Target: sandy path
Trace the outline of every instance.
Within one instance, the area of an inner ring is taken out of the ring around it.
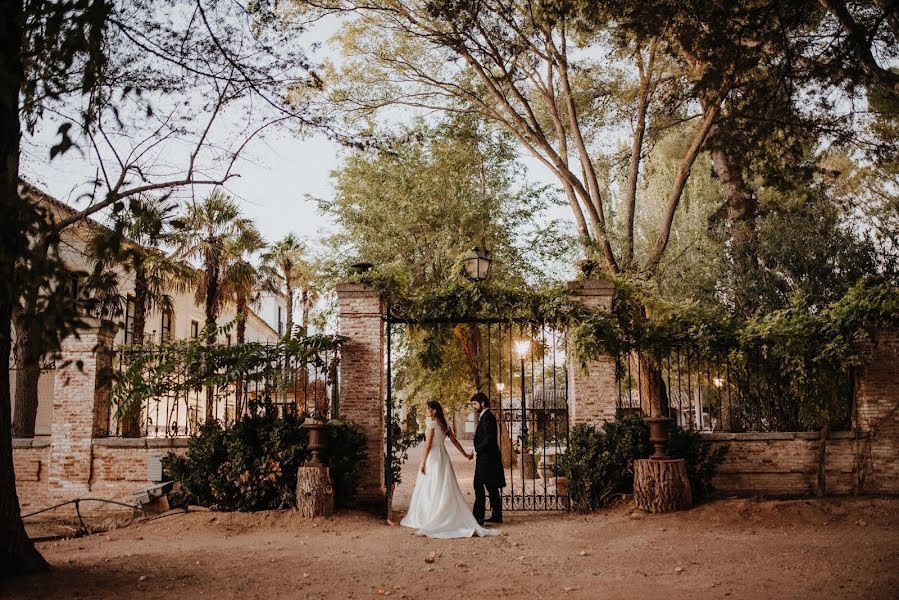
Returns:
[[[39,548],[54,566],[52,573],[18,578],[0,585],[0,598],[22,600],[86,598],[136,599],[149,597],[202,598],[374,598],[387,595],[408,599],[453,598],[659,598],[896,598],[899,587],[899,499],[849,499],[780,501],[720,500],[684,513],[652,516],[632,509],[628,503],[594,515],[508,513],[499,538],[432,541],[363,513],[344,513],[332,519],[309,522],[290,511],[249,514],[198,512],[175,514],[87,538],[40,542]],[[397,490],[395,507],[407,505],[420,455],[415,449],[405,470],[406,483]],[[461,487],[471,502],[472,465],[451,449]],[[55,526],[32,524],[34,534],[51,532]]]

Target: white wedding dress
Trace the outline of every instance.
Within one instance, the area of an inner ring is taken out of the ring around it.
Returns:
[[[456,538],[498,535],[499,531],[485,528],[478,525],[459,487],[448,451],[444,445],[446,434],[434,419],[427,418],[427,428],[433,431],[432,446],[427,458],[424,475],[419,469],[408,512],[401,522],[402,526],[409,527],[417,530],[417,534],[433,538]]]

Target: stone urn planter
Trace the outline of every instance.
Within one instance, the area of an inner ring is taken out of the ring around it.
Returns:
[[[634,499],[638,507],[652,513],[669,512],[689,509],[692,505],[692,495],[684,459],[669,459],[665,453],[664,447],[667,440],[667,427],[672,420],[666,418],[646,418],[650,431],[650,440],[656,450],[649,459],[634,460]]]
[[[325,423],[310,417],[303,423],[303,428],[308,430],[311,456],[298,470],[296,495],[297,509],[305,518],[325,517],[330,516],[334,513],[335,500],[334,487],[327,462],[322,458],[327,446],[325,427]]]

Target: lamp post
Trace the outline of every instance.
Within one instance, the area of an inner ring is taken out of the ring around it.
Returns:
[[[530,349],[531,342],[527,339],[515,341],[516,353],[519,355],[521,367],[521,399],[522,421],[521,435],[522,447],[522,453],[527,446],[528,428],[526,405],[525,376],[525,358]]]
[[[466,275],[472,282],[480,282],[485,280],[489,277],[492,259],[488,250],[480,248],[476,246],[472,250],[470,254],[464,259]]]

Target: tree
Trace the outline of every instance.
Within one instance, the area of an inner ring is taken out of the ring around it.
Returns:
[[[250,306],[258,302],[263,291],[273,291],[258,268],[253,264],[251,256],[267,247],[265,241],[257,230],[251,229],[244,235],[236,239],[229,240],[225,252],[230,258],[224,271],[222,286],[225,294],[235,305],[236,321],[236,342],[241,345],[245,342],[246,322]]]
[[[132,341],[137,344],[145,343],[146,317],[153,309],[171,310],[172,304],[169,292],[182,290],[193,280],[194,274],[191,268],[162,251],[158,246],[170,240],[170,225],[176,206],[158,198],[146,197],[130,200],[127,208],[113,216],[112,228],[98,228],[88,245],[87,251],[94,259],[94,277],[101,278],[106,273],[118,269],[134,278]],[[123,295],[120,291],[112,302],[123,303]],[[115,311],[115,307],[108,307],[105,312]]]
[[[87,245],[87,251],[94,259],[94,270],[87,283],[93,298],[99,301],[101,314],[108,316],[122,313],[122,304],[128,302],[128,298],[121,290],[122,276],[133,277],[132,325],[128,342],[141,345],[147,342],[145,332],[148,313],[153,310],[169,311],[173,309],[169,292],[185,290],[195,277],[193,269],[184,263],[176,260],[157,247],[169,239],[171,233],[169,226],[176,206],[158,198],[144,197],[130,200],[127,208],[113,216],[113,227],[97,229]],[[140,405],[135,405],[136,410],[118,415],[123,437],[140,437]],[[113,289],[106,287],[110,274],[114,274]]]
[[[283,289],[287,299],[286,312],[286,328],[284,334],[288,336],[293,336],[294,314],[294,304],[299,289],[302,312],[302,318],[301,325],[305,331],[309,326],[309,316],[314,296],[312,285],[314,275],[312,265],[308,259],[306,245],[296,235],[291,233],[272,245],[262,256],[263,263],[270,277],[271,285],[278,289]]]
[[[751,244],[756,201],[737,154],[725,150],[729,116],[741,113],[743,99],[748,99],[758,123],[771,114],[762,101],[778,100],[785,107],[776,114],[791,116],[804,96],[809,114],[825,115],[818,123],[827,123],[836,107],[834,100],[852,79],[838,76],[844,50],[856,59],[850,72],[868,72],[882,83],[889,77],[869,60],[872,48],[893,56],[896,49],[883,46],[882,26],[887,9],[864,6],[861,12],[869,38],[851,33],[849,22],[835,32],[826,13],[818,3],[764,1],[738,3],[704,2],[575,2],[569,3],[481,1],[345,3],[338,1],[317,3],[323,11],[349,10],[354,15],[339,37],[345,53],[330,97],[349,119],[365,122],[382,108],[401,105],[424,110],[476,113],[504,128],[558,179],[565,192],[589,260],[599,263],[604,271],[650,287],[666,255],[686,187],[704,149],[709,149],[725,190],[726,209],[738,247],[733,261],[742,261]],[[654,199],[643,194],[644,161],[653,146],[674,128],[680,131],[685,147],[667,188]],[[783,118],[789,127],[769,127],[766,140],[773,149],[781,132],[801,131],[802,123]],[[641,371],[646,389],[662,389],[660,373],[650,365]],[[651,220],[635,221],[649,207],[655,208]],[[635,244],[641,236],[653,240],[640,251]],[[787,94],[780,92],[779,82],[797,87]],[[777,65],[791,77],[772,77]],[[800,148],[808,136],[801,136],[791,149]],[[767,77],[776,81],[770,86],[757,85]]]
[[[431,125],[420,121],[401,131],[389,149],[353,152],[334,174],[335,197],[319,202],[325,213],[334,217],[341,229],[328,241],[338,264],[331,270],[345,272],[347,263],[369,261],[392,280],[398,297],[428,297],[460,279],[460,259],[476,245],[488,248],[494,257],[492,280],[497,285],[536,285],[547,280],[547,272],[570,260],[575,239],[544,213],[552,200],[546,189],[521,183],[523,172],[510,137],[472,114],[450,115]],[[477,324],[465,324],[437,331],[409,329],[398,341],[403,350],[397,354],[397,383],[408,392],[411,403],[433,398],[438,385],[452,391],[439,394],[450,410],[463,405],[471,392],[487,384],[477,357],[484,343]]]
[[[62,338],[80,325],[76,306],[60,297],[66,266],[55,251],[61,230],[107,208],[116,211],[121,200],[131,195],[201,183],[221,183],[234,175],[230,170],[243,147],[271,123],[289,120],[309,126],[318,126],[303,103],[281,103],[283,86],[317,82],[295,41],[297,28],[274,18],[272,7],[266,1],[251,4],[176,0],[160,11],[154,2],[137,5],[100,0],[61,2],[3,0],[0,4],[0,168],[0,210],[4,216],[1,228],[0,272],[6,283],[0,296],[0,361],[10,362],[12,313],[24,310],[27,318],[43,320],[32,356],[50,354]],[[76,147],[93,153],[100,165],[100,177],[91,191],[89,206],[58,222],[18,191],[21,133],[51,122],[58,124],[59,142],[50,149],[51,158]],[[19,511],[12,460],[10,405],[8,370],[0,379],[0,539],[0,571],[4,574],[31,571],[47,567],[26,536]],[[213,165],[200,165],[201,150],[210,148],[211,124],[226,105],[252,98],[277,116],[260,116],[263,124],[241,132],[237,143],[214,144],[216,156],[224,157],[225,168],[212,177]],[[168,142],[196,135],[197,143],[182,169],[149,158]],[[201,103],[186,101],[185,89],[194,90]]]
[[[201,201],[189,204],[181,218],[174,222],[173,240],[176,245],[175,255],[179,260],[198,261],[201,265],[201,274],[197,281],[195,296],[197,303],[204,305],[206,344],[212,345],[216,343],[217,321],[223,306],[234,298],[229,293],[225,277],[232,262],[243,257],[244,253],[259,246],[262,238],[252,221],[242,216],[238,204],[218,188]],[[207,389],[206,420],[214,419],[214,390],[210,385]]]

